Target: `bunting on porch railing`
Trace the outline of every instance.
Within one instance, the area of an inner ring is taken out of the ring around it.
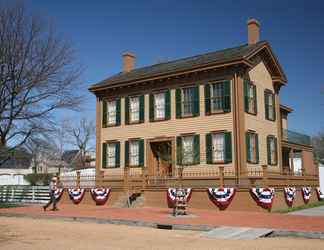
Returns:
[[[310,199],[311,195],[311,187],[303,187],[302,186],[301,191],[303,197],[304,203],[308,203]]]
[[[317,196],[319,201],[320,201],[324,200],[324,195],[319,186],[318,188],[317,186],[316,190]]]
[[[110,191],[112,189],[106,188],[92,188],[90,191],[91,195],[93,199],[96,203],[96,205],[104,205],[107,201],[109,197]]]
[[[284,190],[285,199],[288,206],[291,207],[295,198],[296,194],[296,188],[294,187],[285,187]]]
[[[59,201],[61,198],[63,194],[63,188],[57,188],[54,192],[54,196],[57,202],[59,202]]]
[[[275,192],[274,188],[251,188],[251,190],[250,191],[252,196],[259,206],[260,206],[266,209],[271,209],[274,197]]]
[[[222,188],[208,188],[208,190],[207,190],[209,198],[219,209],[224,210],[228,207],[235,195],[236,191],[236,189],[234,188],[224,188],[220,187]]]
[[[75,188],[73,189],[68,189],[68,193],[70,198],[74,204],[79,204],[82,200],[84,196],[85,192],[85,189],[79,188]]]
[[[175,204],[176,200],[175,201],[176,193],[176,188],[168,188],[167,193],[167,198],[168,206],[169,208],[173,208]],[[190,201],[192,193],[192,189],[190,188],[183,188],[185,192],[185,198],[188,204],[189,200]]]

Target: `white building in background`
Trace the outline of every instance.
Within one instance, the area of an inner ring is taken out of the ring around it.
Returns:
[[[321,164],[320,162],[319,167],[319,179],[321,191],[324,193],[324,164]]]
[[[0,168],[0,186],[3,185],[29,185],[29,183],[25,180],[24,176],[32,173],[32,169],[31,168],[25,169],[20,169]]]

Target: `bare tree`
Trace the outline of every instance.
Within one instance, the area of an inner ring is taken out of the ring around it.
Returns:
[[[314,148],[314,150],[315,158],[319,160],[324,160],[324,132],[322,132],[318,134],[317,135],[312,137],[312,144]]]
[[[0,6],[0,153],[7,155],[9,152],[22,145],[33,135],[50,131],[53,123],[53,112],[59,109],[76,109],[80,103],[81,98],[76,90],[80,88],[77,81],[81,71],[74,58],[74,52],[70,45],[56,34],[47,22],[39,17],[31,16],[23,5],[18,4],[9,6]]]
[[[85,168],[86,160],[86,154],[91,148],[92,150],[92,142],[94,141],[95,127],[94,122],[85,118],[82,118],[79,123],[73,126],[70,126],[67,130],[70,140],[69,139],[70,144],[75,146],[79,149],[80,162],[83,168],[84,166]]]

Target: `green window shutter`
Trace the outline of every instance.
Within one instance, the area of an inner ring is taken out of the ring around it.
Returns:
[[[104,100],[102,102],[102,126],[103,128],[107,127],[107,102],[108,101]]]
[[[251,160],[250,149],[250,133],[248,132],[246,132],[246,157],[248,162],[252,161]]]
[[[200,135],[198,134],[196,135],[194,135],[194,164],[199,164],[200,162]]]
[[[139,166],[144,166],[144,140],[142,139],[140,140],[139,141]]]
[[[129,166],[129,141],[125,141],[125,167]]]
[[[102,168],[106,168],[107,166],[107,145],[108,144],[104,143],[102,145]]]
[[[276,153],[275,160],[276,158],[275,164],[278,164],[278,149],[277,138],[274,138],[275,148],[275,155]]]
[[[258,165],[259,161],[259,143],[258,134],[255,134],[256,146],[256,162]]]
[[[231,88],[230,81],[225,81],[223,84],[223,92],[224,90],[223,99],[223,108],[224,112],[230,112],[231,110]]]
[[[120,167],[120,142],[116,142],[115,145],[115,152],[116,156],[115,160],[116,164],[116,167]]]
[[[168,120],[171,118],[171,97],[170,90],[167,90],[165,93],[165,119]]]
[[[125,97],[125,124],[129,124],[129,97],[127,97],[129,96]]]
[[[206,163],[208,164],[212,164],[212,135],[211,133],[207,133],[206,136]]]
[[[182,111],[181,108],[182,104],[181,106],[181,89],[176,89],[176,118],[181,118]]]
[[[249,110],[249,100],[248,102],[249,98],[249,82],[248,80],[244,80],[244,106],[245,112],[248,112]]]
[[[253,89],[254,101],[254,112],[256,115],[258,111],[257,108],[257,92],[256,85],[253,85]]]
[[[193,115],[195,116],[199,116],[200,114],[200,99],[199,90],[199,86],[197,86],[193,88],[193,101],[194,99],[193,106],[194,104],[193,111]]]
[[[177,150],[177,165],[182,165],[182,157],[183,159],[182,152],[182,137],[180,136],[176,138]]]
[[[269,136],[267,136],[267,159],[268,165],[269,165],[273,164],[271,162],[271,146],[270,148],[271,141],[271,137]]]
[[[272,95],[273,101],[273,116],[275,122],[276,119],[276,111],[275,98],[275,94]]]
[[[206,84],[204,87],[205,103],[205,115],[210,115],[211,106],[210,93],[210,84]]]
[[[225,163],[229,163],[232,162],[232,139],[231,132],[226,132],[224,133],[225,147]]]
[[[117,99],[116,100],[116,124],[117,126],[121,124],[121,99],[119,98]]]
[[[154,94],[150,94],[149,97],[149,117],[150,121],[154,121],[154,108],[155,110],[154,103]]]
[[[144,119],[145,113],[145,102],[144,95],[142,95],[139,97],[140,107],[140,115],[139,113],[140,122],[143,123],[145,118]]]
[[[264,94],[265,108],[265,117],[268,121],[269,119],[269,95],[265,90]]]

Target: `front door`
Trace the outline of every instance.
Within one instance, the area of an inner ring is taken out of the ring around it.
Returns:
[[[172,142],[170,141],[156,141],[150,143],[151,150],[152,154],[151,169],[152,174],[156,176],[171,176],[172,174]]]

